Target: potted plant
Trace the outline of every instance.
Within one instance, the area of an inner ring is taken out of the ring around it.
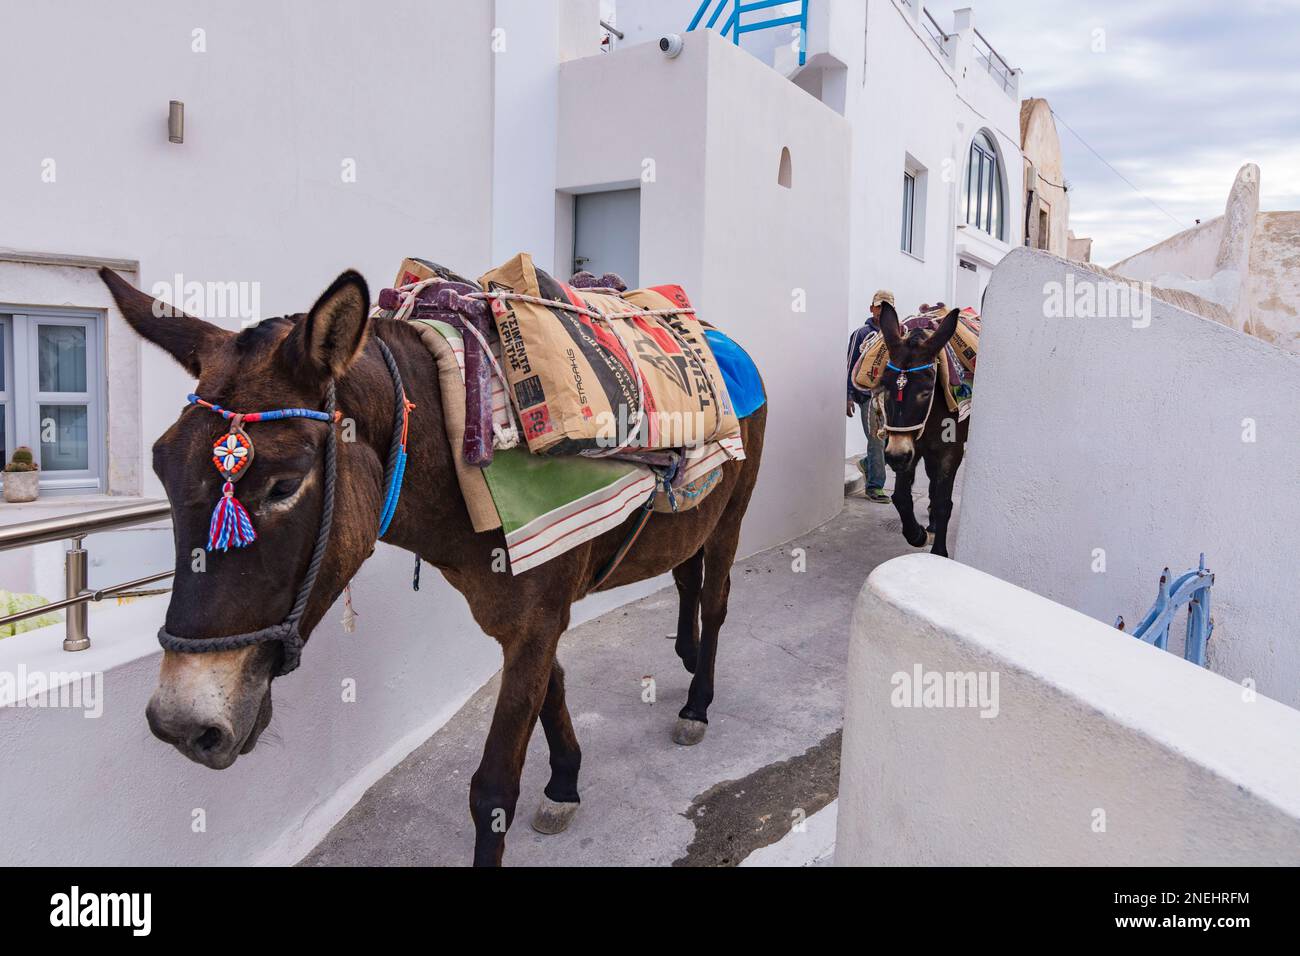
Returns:
[[[4,500],[12,503],[29,502],[38,498],[39,467],[35,462],[30,448],[21,445],[14,452],[10,461],[4,468]]]

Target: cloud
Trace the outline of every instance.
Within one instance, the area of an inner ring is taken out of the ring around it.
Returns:
[[[927,2],[940,24],[950,22],[952,9],[972,5],[977,28],[1012,65],[1022,69],[1021,95],[1046,97],[1059,117],[1140,190],[1140,195],[1097,158],[1059,121],[1066,180],[1071,184],[1071,225],[1077,235],[1092,235],[1094,260],[1111,264],[1200,220],[1219,216],[1239,166],[1252,161],[1261,167],[1261,208],[1300,210],[1300,61],[1294,49],[1300,17],[1300,0],[1236,0],[1232,3],[1093,0],[1083,10],[1077,2],[1023,2],[1019,0],[975,0],[971,2]]]

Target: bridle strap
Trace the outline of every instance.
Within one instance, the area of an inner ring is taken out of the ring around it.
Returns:
[[[899,368],[891,362],[887,362],[887,368],[893,371],[901,373],[910,373],[934,367],[935,363],[932,362],[905,369]]]
[[[280,641],[284,650],[281,666],[276,676],[282,676],[296,669],[300,662],[302,648],[305,642],[300,633],[299,626],[311,596],[329,541],[333,519],[337,473],[337,452],[335,427],[331,424],[325,438],[324,483],[321,519],[309,566],[299,588],[289,614],[283,622],[256,631],[206,638],[186,638],[169,633],[164,625],[158,632],[159,643],[166,650],[188,653],[208,653],[237,649],[271,641]],[[335,382],[331,379],[327,386],[324,411],[333,419],[336,395]]]
[[[931,391],[930,400],[927,406],[926,413],[922,418],[919,424],[905,427],[890,427],[887,422],[883,426],[885,433],[906,434],[923,430],[928,420],[933,407],[934,393],[940,387],[936,376],[935,386]],[[892,370],[904,374],[936,367],[936,361],[906,369],[899,369],[890,362],[887,362],[887,367]]]
[[[323,413],[330,424],[325,441],[323,502],[319,527],[310,562],[288,616],[281,623],[250,632],[206,638],[187,638],[172,634],[163,626],[158,633],[159,644],[166,650],[185,653],[208,653],[237,649],[277,640],[283,645],[282,662],[276,676],[283,676],[298,668],[305,640],[300,633],[300,624],[310,600],[330,539],[334,512],[337,475],[337,439],[334,426],[336,395],[335,381],[328,382]],[[386,343],[374,336],[394,384],[396,406],[393,435],[385,471],[386,502],[380,535],[386,530],[400,492],[405,453],[407,416],[410,408],[396,361]]]

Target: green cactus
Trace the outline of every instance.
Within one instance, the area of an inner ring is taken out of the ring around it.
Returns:
[[[38,470],[38,466],[34,461],[31,449],[25,446],[19,446],[13,453],[11,460],[4,468],[4,472],[29,472]]]

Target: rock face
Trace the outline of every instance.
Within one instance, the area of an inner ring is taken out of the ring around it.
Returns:
[[[1263,212],[1258,215],[1251,245],[1248,281],[1245,298],[1250,317],[1246,332],[1291,351],[1300,353],[1300,211],[1287,212]]]
[[[1259,211],[1261,174],[1258,166],[1249,162],[1241,167],[1230,190],[1223,215],[1175,235],[1111,267],[1111,272],[1128,278],[1152,282],[1159,289],[1156,294],[1187,309],[1288,350],[1300,354],[1300,211],[1264,212]]]

